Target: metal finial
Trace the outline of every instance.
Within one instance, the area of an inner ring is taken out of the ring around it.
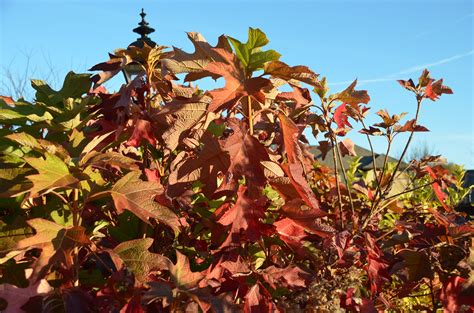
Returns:
[[[145,20],[146,12],[145,14],[143,7],[140,14],[140,15],[142,19],[141,20],[138,24],[139,26],[132,30],[134,32],[140,35],[140,38],[139,38],[134,42],[129,45],[130,46],[143,47],[145,42],[150,46],[152,47],[156,46],[156,43],[149,38],[148,34],[152,33],[156,30],[150,27],[149,28],[149,23]]]

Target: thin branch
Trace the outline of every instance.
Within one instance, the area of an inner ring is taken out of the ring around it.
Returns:
[[[394,170],[394,174],[391,177],[388,184],[384,191],[385,194],[391,187],[395,178],[395,174],[396,174],[398,170],[407,151],[415,132],[415,127],[417,124],[421,107],[421,104],[423,100],[423,98],[421,95],[417,95],[417,108],[415,117],[415,121],[413,126],[413,130],[411,132],[408,140],[400,157]]]
[[[253,135],[254,131],[253,126],[253,116],[251,100],[251,96],[247,96],[248,108],[248,117],[249,123],[250,135]]]
[[[377,184],[379,185],[380,183],[377,172],[376,159],[374,150],[370,136],[367,133],[366,136],[368,141],[372,156],[372,163],[375,176]],[[367,128],[363,119],[361,118],[360,120],[362,125],[364,129],[368,129]]]
[[[340,188],[339,184],[338,171],[336,155],[334,140],[331,135],[331,140],[333,145],[332,149],[334,168],[334,172],[336,183],[337,190],[338,196],[339,207],[339,211],[341,222],[341,229],[344,229],[344,225],[342,207],[342,197]]]
[[[337,137],[335,140],[336,145],[335,146],[338,155],[339,165],[340,165],[344,180],[345,180],[346,187],[348,191],[348,194],[350,202],[351,211],[353,218],[355,213],[353,201],[351,193],[352,191],[352,186],[350,186],[349,181],[347,177],[346,170],[344,167],[342,160],[342,155],[338,146]]]

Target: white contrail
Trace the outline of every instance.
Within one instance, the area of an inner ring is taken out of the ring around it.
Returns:
[[[426,68],[430,68],[434,67],[451,62],[455,60],[463,58],[473,54],[474,53],[474,49],[465,53],[459,54],[443,59],[439,60],[435,62],[415,66],[402,70],[398,72],[387,75],[385,77],[370,79],[366,79],[358,80],[359,85],[362,84],[379,82],[392,81],[402,75],[408,74],[420,71]],[[350,84],[353,81],[341,81],[343,82],[329,83],[327,85],[333,86]]]
[[[462,54],[458,54],[441,60],[435,62],[417,66],[412,67],[401,71],[393,75],[395,75],[407,74],[419,71],[424,69],[441,65],[473,54],[474,53],[474,49],[470,51]]]

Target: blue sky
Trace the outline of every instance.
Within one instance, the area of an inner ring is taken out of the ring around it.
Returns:
[[[43,78],[52,66],[60,78],[69,70],[83,72],[93,65],[107,59],[107,52],[126,46],[137,38],[131,31],[139,21],[138,13],[144,6],[149,24],[157,30],[150,37],[160,44],[179,47],[192,52],[192,46],[188,41],[184,31],[199,31],[213,44],[221,33],[245,40],[248,27],[260,27],[271,41],[269,46],[282,54],[282,60],[291,65],[306,65],[327,78],[333,92],[344,89],[353,79],[359,78],[361,88],[368,90],[372,99],[369,104],[373,112],[386,107],[391,113],[410,112],[413,117],[416,103],[410,93],[406,92],[396,83],[396,79],[417,78],[426,65],[435,78],[443,77],[446,84],[454,90],[454,95],[446,95],[436,102],[426,101],[422,109],[420,123],[430,129],[429,133],[416,134],[414,144],[427,144],[434,151],[445,156],[449,161],[463,164],[468,168],[474,169],[473,96],[473,1],[444,0],[368,1],[256,1],[142,1],[138,0],[130,1],[44,1],[0,0],[0,69],[8,68],[15,73],[24,72],[26,55],[30,55],[30,64],[36,78]],[[392,152],[395,157],[401,153],[405,138],[400,137]],[[368,147],[363,137],[354,134],[352,138],[358,144]],[[376,141],[376,152],[383,152],[385,148],[383,142]]]

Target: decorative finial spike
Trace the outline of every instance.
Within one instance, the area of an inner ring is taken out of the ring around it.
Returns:
[[[157,44],[151,40],[147,35],[155,31],[154,29],[148,26],[149,24],[145,19],[146,14],[143,8],[142,9],[140,15],[141,16],[141,20],[138,24],[139,26],[132,30],[136,33],[140,35],[140,38],[139,38],[129,46],[132,46],[143,47],[144,43],[146,42],[149,46],[153,47]]]

